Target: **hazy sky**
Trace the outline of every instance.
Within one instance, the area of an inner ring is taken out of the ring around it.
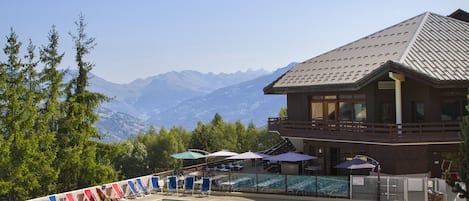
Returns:
[[[98,44],[87,59],[96,65],[92,72],[112,82],[126,83],[138,78],[142,78],[170,71],[193,70],[204,72],[230,72],[258,69],[274,70],[295,61],[300,62],[420,14],[427,11],[443,15],[447,15],[460,8],[469,12],[469,0],[388,0],[384,1],[370,0],[199,0],[115,0],[101,1],[19,0],[0,0],[0,45],[2,49],[5,45],[5,37],[13,27],[25,47],[30,37],[37,46],[47,44],[47,35],[52,25],[56,25],[60,37],[60,49],[67,54],[62,64],[64,68],[74,68],[74,54],[72,41],[68,33],[76,29],[74,22],[82,12],[88,25],[86,32],[91,36],[95,37]],[[2,52],[0,58],[5,58]]]

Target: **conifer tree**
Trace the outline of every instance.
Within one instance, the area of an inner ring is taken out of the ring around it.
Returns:
[[[27,72],[19,56],[21,44],[12,28],[11,32],[7,39],[7,43],[4,49],[4,53],[8,58],[4,65],[6,72],[6,79],[4,95],[5,100],[5,112],[3,110],[5,127],[3,131],[4,137],[8,142],[10,156],[8,157],[9,162],[3,170],[7,172],[6,180],[11,184],[9,191],[5,198],[9,200],[24,200],[28,198],[31,190],[38,187],[38,183],[30,180],[30,177],[34,176],[30,170],[31,166],[34,162],[34,145],[33,126],[35,119],[35,104],[33,104],[35,93],[28,93],[27,87],[28,83],[26,77]],[[29,50],[33,49],[30,44]]]
[[[0,93],[0,128],[3,132],[1,133],[0,144],[3,146],[0,146],[0,166],[3,171],[0,171],[0,199],[6,200],[6,198],[13,184],[9,178],[9,174],[8,170],[10,163],[11,156],[10,152],[11,138],[9,138],[9,132],[6,132],[8,128],[7,123],[6,116],[6,112],[8,108],[7,99],[7,81],[8,77],[7,70],[7,62],[0,62],[0,91],[3,93]],[[8,40],[8,37],[5,38]]]
[[[85,31],[86,25],[83,18],[82,14],[76,23],[77,31],[76,35],[70,33],[75,44],[76,53],[75,58],[78,70],[78,75],[69,82],[65,89],[65,98],[62,109],[64,116],[60,123],[60,127],[58,135],[59,149],[59,155],[57,162],[61,171],[59,177],[59,185],[66,190],[77,188],[83,188],[116,179],[116,173],[109,164],[99,164],[97,161],[97,143],[91,140],[100,136],[93,124],[98,120],[98,116],[95,111],[99,104],[108,99],[103,94],[91,92],[87,90],[89,79],[88,74],[92,69],[94,65],[90,62],[85,61],[85,58],[95,46],[94,38],[88,37]]]
[[[44,192],[42,186],[45,182],[41,180],[44,174],[48,172],[44,170],[50,169],[50,165],[42,164],[43,156],[40,152],[39,136],[37,131],[38,113],[38,105],[41,96],[38,90],[38,77],[36,69],[38,62],[35,57],[35,47],[30,39],[27,49],[27,54],[25,58],[27,62],[24,67],[23,72],[24,77],[23,81],[25,89],[25,95],[22,103],[24,111],[26,117],[30,117],[23,123],[22,129],[26,134],[25,138],[29,143],[28,154],[31,158],[26,160],[26,165],[29,169],[26,176],[29,177],[29,182],[27,182],[28,191],[28,197],[33,197],[41,195],[44,193],[48,193],[48,191]],[[52,181],[45,181],[48,183]]]
[[[38,141],[40,145],[39,150],[40,156],[37,157],[41,164],[43,173],[41,175],[42,190],[44,193],[49,192],[53,192],[56,188],[55,183],[58,176],[58,170],[54,168],[53,163],[57,156],[56,138],[58,131],[58,120],[61,114],[59,109],[60,103],[60,98],[62,98],[63,90],[62,83],[64,74],[57,69],[62,60],[64,53],[58,53],[59,36],[54,26],[53,25],[48,35],[49,42],[46,46],[42,46],[40,50],[40,60],[44,67],[40,73],[41,95],[41,101],[45,102],[39,110],[39,114],[37,126],[37,131]]]

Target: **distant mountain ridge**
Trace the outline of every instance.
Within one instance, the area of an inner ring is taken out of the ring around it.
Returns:
[[[266,70],[250,70],[243,72],[239,71],[231,74],[223,73],[218,74],[210,73],[202,73],[195,71],[186,70],[186,71],[177,72],[173,71],[143,79],[136,80],[128,84],[117,84],[108,82],[103,79],[93,75],[91,79],[91,83],[90,90],[103,93],[112,98],[112,102],[104,104],[103,106],[112,110],[126,113],[142,119],[146,119],[160,112],[176,105],[183,101],[199,96],[207,94],[214,90],[255,78],[268,73]]]
[[[292,63],[286,67],[281,68],[270,74],[259,77],[255,79],[218,89],[204,96],[191,99],[183,102],[162,112],[160,115],[155,115],[147,121],[155,124],[167,126],[178,125],[182,125],[188,129],[192,129],[196,126],[198,121],[207,122],[211,120],[215,113],[219,113],[225,121],[235,121],[240,120],[247,125],[251,120],[258,126],[265,126],[268,117],[277,116],[281,107],[286,106],[286,100],[285,96],[263,95],[263,87],[276,79],[297,63]]]
[[[265,125],[268,116],[277,116],[280,107],[285,106],[286,101],[284,96],[264,95],[262,89],[273,80],[277,78],[297,63],[293,63],[272,73],[262,70],[251,70],[227,74],[202,73],[195,71],[170,72],[146,78],[133,81],[127,84],[118,84],[109,82],[95,75],[90,75],[90,90],[102,93],[112,98],[111,102],[103,104],[99,110],[100,119],[96,126],[107,142],[124,140],[129,137],[133,137],[139,132],[144,132],[151,126],[168,128],[181,125],[188,129],[193,129],[198,121],[207,122],[218,112],[227,121],[241,120],[244,124],[252,121],[258,126]]]

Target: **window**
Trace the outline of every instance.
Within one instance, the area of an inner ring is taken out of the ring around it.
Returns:
[[[340,95],[328,95],[320,96],[316,95],[311,97],[311,120],[326,120],[357,121],[366,121],[366,110],[365,95],[361,94],[342,94]]]
[[[321,102],[313,102],[311,105],[311,116],[313,120],[322,120],[323,118],[323,103]]]
[[[355,103],[354,106],[354,121],[366,121],[367,116],[366,113],[366,103],[364,102],[360,102],[362,103]]]
[[[395,108],[393,104],[389,103],[382,103],[381,106],[381,122],[386,123],[390,123],[395,121]]]
[[[423,122],[425,120],[425,116],[424,103],[422,102],[413,102],[412,104],[413,120],[416,122]]]
[[[350,102],[340,102],[339,105],[339,120],[347,121],[351,121],[352,119],[352,103]]]
[[[467,105],[467,101],[465,100],[451,99],[446,99],[442,101],[441,112],[441,120],[444,121],[457,121],[462,120],[462,116],[466,115],[467,114],[467,110],[465,109],[465,105]]]
[[[327,103],[327,120],[336,120],[336,103],[334,102],[331,102]]]

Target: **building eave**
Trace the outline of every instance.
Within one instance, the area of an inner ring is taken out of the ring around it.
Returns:
[[[353,83],[341,84],[314,85],[306,86],[280,87],[273,87],[276,81],[281,78],[281,77],[264,88],[264,94],[277,94],[298,93],[327,92],[350,91],[356,91],[361,89],[377,79],[391,71],[394,72],[403,74],[407,77],[414,79],[425,84],[435,88],[465,88],[469,87],[469,80],[438,80],[423,73],[417,71],[400,63],[392,61],[387,61],[387,62],[365,76],[361,79]]]

